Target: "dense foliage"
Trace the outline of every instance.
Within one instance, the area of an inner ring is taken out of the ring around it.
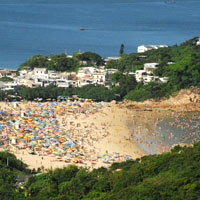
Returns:
[[[86,85],[81,88],[61,88],[51,85],[47,87],[43,87],[31,88],[23,87],[16,93],[24,99],[27,100],[33,100],[39,98],[43,98],[41,99],[46,100],[50,98],[53,99],[57,99],[58,96],[67,96],[72,97],[73,95],[77,95],[81,98],[89,99],[93,99],[97,101],[107,101],[107,102],[112,100],[115,99],[115,96],[112,90],[110,90],[107,88],[103,86]]]
[[[3,200],[9,200],[20,199],[24,199],[24,194],[21,192],[20,192],[18,187],[16,183],[16,179],[18,175],[22,175],[29,172],[28,171],[26,168],[26,165],[19,160],[18,161],[14,155],[7,152],[0,152],[0,199]]]
[[[104,64],[104,62],[101,56],[93,52],[83,52],[85,53],[80,53],[75,56],[75,59],[76,57],[79,61],[83,61],[87,62],[88,65],[95,65],[99,66]]]
[[[73,166],[66,167],[62,169],[58,169],[52,170],[46,173],[39,174],[30,178],[25,182],[24,189],[16,190],[15,180],[16,172],[11,169],[4,164],[0,172],[0,181],[2,181],[0,189],[0,195],[1,199],[5,200],[13,199],[12,195],[16,195],[14,199],[22,199],[35,200],[37,199],[44,200],[48,199],[53,200],[80,200],[78,199],[89,200],[93,199],[96,200],[150,200],[178,200],[180,199],[195,200],[199,199],[200,193],[200,143],[196,143],[193,147],[183,147],[177,146],[170,152],[159,155],[153,155],[145,156],[140,159],[134,160],[130,160],[120,163],[113,163],[110,168],[101,168],[90,171],[86,169]]]
[[[92,52],[85,52],[83,53],[76,53],[72,58],[67,56],[65,53],[57,54],[52,54],[49,56],[38,55],[31,57],[26,61],[20,65],[19,70],[20,70],[25,67],[29,67],[32,69],[37,68],[35,67],[43,68],[43,67],[48,69],[51,70],[59,71],[63,72],[67,71],[69,72],[73,71],[77,71],[79,67],[84,63],[81,62],[85,61],[87,64],[88,65],[101,65],[104,63],[103,60],[100,55],[97,54]]]
[[[147,99],[154,98],[155,100],[159,100],[159,99],[167,94],[168,94],[167,86],[166,82],[165,84],[163,83],[161,84],[153,82],[150,82],[150,83],[146,85],[140,84],[138,84],[136,88],[133,90],[132,90],[124,96],[125,99],[129,99],[135,101],[143,101]]]
[[[13,81],[13,79],[9,77],[5,77],[7,76],[0,78],[0,81],[5,82],[9,82]]]
[[[67,57],[66,54],[62,53],[60,54],[53,54],[48,57],[49,56],[38,55],[31,57],[25,62],[20,65],[19,70],[20,70],[25,67],[29,67],[32,69],[37,68],[35,67],[44,68],[42,67],[49,69],[49,70],[62,71],[62,72],[67,71],[76,71],[77,66],[78,68],[78,63],[75,59]]]

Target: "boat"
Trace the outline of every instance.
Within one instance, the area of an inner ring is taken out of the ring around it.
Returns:
[[[85,30],[85,28],[80,28],[81,31]]]

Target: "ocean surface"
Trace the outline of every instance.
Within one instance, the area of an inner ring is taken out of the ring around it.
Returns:
[[[136,52],[138,46],[144,44],[165,44],[169,45],[178,44],[184,41],[200,34],[200,0],[100,0],[6,0],[0,0],[0,68],[7,68],[16,69],[23,62],[31,56],[39,54],[46,55],[64,52],[71,56],[76,51],[92,51],[97,53],[104,57],[111,56],[118,56],[121,43],[125,44],[125,53]],[[80,28],[86,28],[82,32]]]
[[[129,121],[128,125],[131,130],[131,135],[138,146],[145,152],[149,154],[161,153],[170,151],[171,148],[178,144],[193,144],[200,141],[200,112],[183,112],[161,111],[152,113],[148,111],[134,115],[133,122]]]

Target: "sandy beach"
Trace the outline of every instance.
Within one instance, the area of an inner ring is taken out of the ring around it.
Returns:
[[[200,131],[199,111],[200,105],[199,101],[200,97],[199,91],[193,89],[189,90],[182,90],[174,97],[158,102],[150,100],[142,103],[127,101],[117,103],[95,102],[87,100],[82,101],[78,99],[74,101],[69,99],[67,102],[20,102],[16,103],[4,102],[0,102],[1,121],[0,122],[0,134],[1,150],[7,150],[12,152],[30,168],[35,169],[39,168],[43,170],[52,169],[73,164],[84,167],[90,168],[107,167],[114,162],[119,162],[139,158],[147,154],[167,152],[176,144],[192,144],[200,140]]]
[[[143,151],[135,145],[133,140],[130,135],[130,130],[127,124],[127,122],[131,114],[128,109],[121,109],[120,106],[114,103],[102,103],[101,109],[89,113],[71,112],[64,111],[60,112],[54,112],[59,129],[69,136],[71,140],[80,145],[79,151],[82,156],[65,159],[61,156],[57,156],[50,154],[43,153],[34,155],[31,154],[28,148],[19,149],[20,143],[20,139],[16,145],[10,144],[8,149],[16,155],[16,157],[26,163],[30,168],[52,169],[65,166],[70,164],[74,164],[90,168],[97,168],[102,166],[107,167],[113,162],[118,162],[130,159],[135,159],[144,155]],[[1,109],[6,109],[14,113],[20,110],[24,110],[27,106],[31,106],[36,102],[18,103],[4,103],[0,103]],[[59,106],[67,106],[60,102]],[[40,105],[44,104],[45,106],[50,103],[40,103]],[[20,132],[21,130],[16,130],[14,131]]]

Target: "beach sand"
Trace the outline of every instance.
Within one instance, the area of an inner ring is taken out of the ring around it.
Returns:
[[[136,145],[130,135],[130,130],[127,122],[131,115],[131,111],[125,108],[120,108],[120,105],[113,103],[103,103],[102,109],[96,112],[87,114],[81,113],[70,113],[68,112],[56,115],[56,118],[61,129],[65,130],[66,133],[71,132],[71,138],[77,142],[81,138],[85,138],[80,142],[84,145],[83,150],[85,152],[86,158],[83,163],[75,163],[73,159],[69,162],[64,162],[63,159],[57,159],[51,156],[38,155],[34,155],[30,154],[24,149],[20,150],[12,147],[11,151],[15,154],[17,158],[21,160],[28,165],[29,168],[34,169],[39,169],[37,168],[46,169],[54,169],[58,167],[63,167],[72,164],[89,168],[96,168],[104,166],[106,167],[110,165],[113,161],[110,163],[106,163],[99,159],[95,157],[94,160],[90,159],[90,158],[93,153],[96,155],[110,155],[111,157],[117,154],[125,156],[125,155],[129,155],[133,160],[146,154]],[[22,110],[27,106],[27,104],[31,105],[31,101],[27,103],[18,103]],[[0,103],[1,109],[8,105],[8,103]],[[120,157],[119,159],[114,159],[117,161],[123,161]],[[14,107],[13,103],[9,103],[9,106]]]
[[[173,130],[179,129],[186,131],[187,129],[187,134],[182,134],[180,140],[177,140],[177,144],[183,143],[190,137],[193,144],[199,140],[200,134],[198,130],[194,127],[198,127],[199,112],[196,115],[196,123],[190,122],[190,127],[187,127],[188,123],[181,123],[181,114],[177,114],[176,112],[185,111],[199,111],[200,106],[200,91],[192,88],[192,89],[180,91],[177,95],[170,98],[170,99],[157,102],[151,100],[141,103],[129,101],[124,101],[117,104],[114,102],[108,103],[102,102],[99,110],[91,108],[92,112],[86,113],[66,111],[62,112],[55,112],[56,122],[60,129],[75,142],[79,149],[78,156],[77,158],[72,155],[69,160],[61,156],[55,156],[53,151],[51,154],[41,154],[33,155],[25,149],[10,148],[10,151],[14,153],[16,157],[28,165],[29,168],[42,169],[54,169],[58,167],[63,167],[72,164],[89,168],[107,167],[114,162],[120,162],[128,159],[129,158],[134,159],[139,158],[149,153],[148,151],[144,152],[145,151],[144,147],[150,151],[155,148],[155,152],[160,153],[170,151],[172,146],[165,144],[165,139],[172,143],[176,139],[174,133],[170,131]],[[17,109],[16,108],[16,103],[0,102],[0,110],[7,110],[7,113],[20,109],[23,110],[29,106],[33,109],[37,109],[37,102],[20,102]],[[171,124],[166,120],[167,129],[164,133],[160,124],[166,116],[168,112],[175,116],[174,122]],[[47,102],[40,105],[47,105],[47,108],[51,108],[51,102]],[[44,129],[48,129],[48,126],[43,129],[43,134],[46,134]],[[68,104],[62,103],[57,106],[63,105],[65,106]],[[174,129],[170,128],[171,126],[175,126]]]

